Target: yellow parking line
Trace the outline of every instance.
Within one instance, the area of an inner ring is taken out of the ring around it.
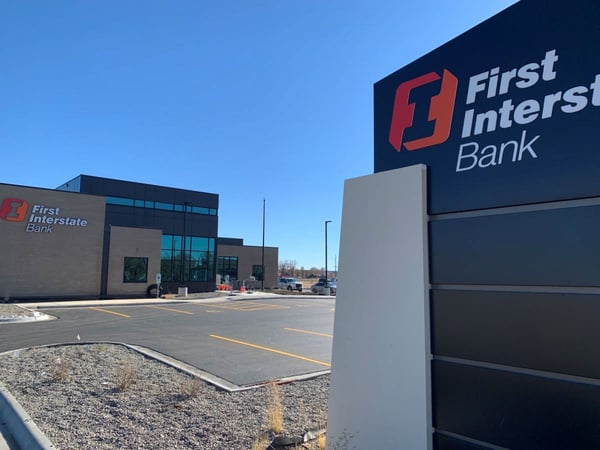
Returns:
[[[270,352],[310,362],[327,367],[331,367],[331,363],[324,362],[298,355],[271,348],[258,345],[247,342],[241,341],[234,339],[216,335],[210,335],[210,337],[246,346],[253,348]]]
[[[145,305],[146,307],[151,308],[162,310],[179,313],[193,315],[194,313],[186,311],[179,310],[165,307],[155,306],[149,305]]]
[[[284,309],[290,309],[290,307],[288,306],[274,305],[266,304],[264,305],[257,305],[253,307],[245,308],[241,308],[238,310],[242,311],[246,311],[250,312],[267,310]]]
[[[89,307],[89,309],[115,315],[120,316],[126,318],[130,318],[131,316],[124,314],[116,312],[106,309],[94,307]]]
[[[284,330],[313,335],[319,336],[332,338],[334,336],[330,334],[329,334],[311,331],[298,329],[292,328],[284,328]]]
[[[263,310],[285,309],[289,309],[291,307],[287,306],[278,305],[263,303],[256,303],[244,302],[246,303],[235,305],[213,305],[213,307],[229,310],[247,312],[251,312]]]

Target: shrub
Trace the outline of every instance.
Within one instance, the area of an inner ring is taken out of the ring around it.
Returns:
[[[189,398],[196,398],[200,393],[202,389],[202,381],[198,378],[186,378],[181,381],[180,388],[180,392],[184,397]]]
[[[127,389],[136,381],[137,377],[138,371],[136,367],[130,364],[126,364],[119,369],[116,373],[115,378],[115,383],[119,389],[123,391]]]
[[[62,382],[67,380],[70,374],[71,369],[68,361],[61,357],[57,357],[51,360],[49,371],[50,370],[51,379],[56,382]]]
[[[268,387],[269,397],[268,405],[267,410],[267,414],[269,430],[277,434],[282,432],[283,428],[283,410],[280,397],[279,386],[275,382],[271,382]]]

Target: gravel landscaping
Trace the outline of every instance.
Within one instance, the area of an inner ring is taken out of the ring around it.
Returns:
[[[229,393],[204,382],[200,382],[174,368],[140,354],[124,346],[111,344],[83,344],[55,347],[43,347],[0,354],[0,380],[28,413],[40,429],[58,449],[251,449],[258,437],[269,432],[268,419],[270,390],[264,387],[233,393]],[[283,414],[283,436],[302,436],[309,430],[323,429],[326,420],[329,376],[325,375],[310,380],[279,385]],[[318,448],[316,441],[290,448]],[[272,436],[265,440],[271,443]]]

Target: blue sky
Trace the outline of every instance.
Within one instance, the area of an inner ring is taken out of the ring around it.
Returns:
[[[220,195],[219,236],[244,238],[246,245],[262,245],[262,203],[266,199],[266,245],[279,247],[279,260],[295,260],[298,267],[324,267],[324,221],[333,220],[328,229],[328,268],[334,268],[338,254],[344,180],[373,173],[373,83],[514,3],[507,0],[340,1],[312,0],[211,1],[195,0],[97,1],[30,0],[0,2],[0,142],[3,183],[53,188],[80,174],[86,174],[216,193]]]

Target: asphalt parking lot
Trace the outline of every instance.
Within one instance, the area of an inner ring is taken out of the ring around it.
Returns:
[[[98,304],[72,307],[40,306],[39,310],[58,319],[49,321],[0,325],[0,352],[41,345],[66,343],[101,342],[121,342],[149,349],[201,370],[238,386],[246,386],[272,380],[321,373],[330,369],[335,297],[278,296],[268,298],[244,297],[212,302],[152,303],[130,305]]]

